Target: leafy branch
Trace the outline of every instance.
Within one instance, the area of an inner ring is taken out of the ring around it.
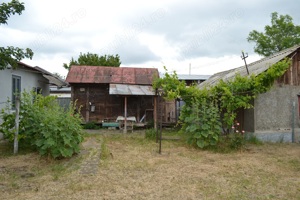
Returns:
[[[13,68],[17,68],[18,64],[18,61],[23,60],[21,59],[27,58],[32,59],[33,55],[33,51],[29,48],[23,49],[22,48],[9,46],[10,47],[0,47],[0,70],[6,69],[9,65],[13,67]],[[11,2],[7,3],[2,3],[0,6],[0,24],[7,24],[7,22],[8,18],[12,15],[17,14],[21,15],[22,11],[26,9],[25,8],[24,3],[22,3],[17,0],[12,0]]]

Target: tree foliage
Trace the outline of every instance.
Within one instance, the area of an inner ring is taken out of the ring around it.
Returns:
[[[173,75],[166,73],[165,77],[156,80],[153,86],[155,89],[159,88],[163,89],[167,99],[181,99],[186,103],[181,110],[180,116],[180,120],[182,124],[182,131],[190,135],[189,142],[196,145],[201,148],[217,145],[220,140],[220,136],[225,135],[232,139],[230,144],[234,149],[242,143],[239,136],[242,132],[242,130],[236,130],[236,119],[238,110],[242,108],[245,109],[253,108],[252,100],[256,98],[258,94],[266,92],[273,86],[275,80],[283,75],[290,65],[290,61],[286,59],[273,65],[266,71],[256,76],[253,75],[244,77],[238,74],[231,80],[225,82],[222,80],[215,85],[208,88],[200,89],[195,85],[187,87],[183,81],[179,81],[175,72]],[[239,133],[232,136],[232,132]]]
[[[19,137],[20,143],[26,143],[32,145],[41,155],[48,156],[55,158],[66,157],[70,157],[74,154],[79,152],[79,146],[83,139],[81,132],[81,119],[79,114],[74,113],[75,105],[71,104],[67,111],[60,107],[54,96],[47,96],[45,97],[39,94],[23,92],[21,97],[20,112]],[[3,122],[0,126],[0,130],[8,139],[13,140],[14,136],[15,114],[10,112],[10,106],[7,104],[7,108],[2,110]]]
[[[76,60],[72,57],[69,63],[69,64],[64,63],[63,66],[66,69],[70,70],[71,66],[74,65],[79,65],[98,66],[102,66],[119,67],[121,64],[120,58],[118,54],[114,55],[107,55],[101,56],[97,54],[89,53],[89,52],[85,54],[80,53],[79,58]]]
[[[251,31],[247,39],[250,42],[255,42],[256,46],[254,47],[254,51],[260,55],[269,56],[275,53],[290,47],[300,44],[300,25],[294,25],[292,17],[288,15],[280,15],[276,12],[271,13],[271,25],[265,25],[265,32],[259,32],[255,30]]]
[[[15,69],[18,65],[18,61],[19,61],[25,58],[29,58],[32,59],[33,54],[32,50],[28,48],[24,49],[17,47],[7,46],[9,47],[0,47],[0,70],[2,70],[6,68],[6,67],[10,65]],[[21,15],[22,12],[25,8],[24,3],[22,3],[17,0],[12,0],[11,2],[7,3],[2,3],[0,6],[0,24],[7,24],[7,21],[11,15],[17,14]]]

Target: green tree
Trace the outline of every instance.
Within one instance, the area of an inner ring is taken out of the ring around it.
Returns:
[[[18,65],[18,61],[19,61],[25,58],[29,58],[32,59],[33,54],[32,50],[28,48],[24,49],[17,47],[7,46],[9,47],[0,47],[0,70],[6,69],[5,68],[9,65],[11,65],[15,69]],[[7,22],[8,18],[12,15],[17,14],[21,15],[22,11],[25,10],[24,3],[22,3],[17,0],[12,0],[11,2],[5,3],[0,4],[0,24],[7,24]]]
[[[64,63],[63,66],[66,69],[70,70],[71,66],[74,65],[79,65],[98,66],[102,66],[119,67],[121,63],[120,58],[118,54],[114,55],[108,55],[100,56],[97,54],[89,53],[89,52],[85,54],[80,53],[79,58],[76,60],[72,57],[69,63],[69,64]]]
[[[260,55],[269,56],[275,53],[295,45],[300,44],[300,26],[294,25],[292,17],[288,15],[280,15],[276,12],[271,13],[271,26],[266,24],[265,28],[265,32],[259,32],[255,30],[250,32],[248,38],[247,37],[248,42],[255,42],[256,46],[254,47],[254,51]]]

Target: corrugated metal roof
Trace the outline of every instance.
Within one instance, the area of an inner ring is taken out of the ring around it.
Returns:
[[[206,80],[212,75],[200,75],[190,74],[192,75],[186,74],[177,74],[179,80]]]
[[[116,67],[94,66],[72,66],[67,76],[66,81],[70,83],[107,83],[126,84],[149,85],[151,85],[155,77],[159,77],[157,68],[140,68],[120,67]]]
[[[67,84],[64,80],[57,76],[51,73],[44,69],[37,66],[33,67],[22,62],[18,62],[18,64],[31,70],[33,70],[37,72],[42,74],[46,79],[48,79],[50,84],[53,84],[59,87],[66,86]]]
[[[252,63],[248,65],[249,74],[259,75],[261,73],[265,71],[274,64],[278,62],[288,56],[294,52],[299,48],[300,48],[300,45],[298,45],[282,51],[272,55],[272,56],[267,57]],[[199,85],[198,87],[201,88],[212,86],[217,84],[220,80],[227,81],[232,79],[237,75],[235,74],[239,74],[242,76],[248,76],[247,71],[245,66],[242,66],[237,68],[217,73],[212,76],[207,80],[200,84]]]
[[[56,77],[52,75],[47,75],[43,74],[44,77],[49,80],[50,83],[55,85],[59,87],[61,87],[67,85],[66,82],[62,81],[63,80],[59,79]]]
[[[109,87],[109,94],[112,95],[148,95],[153,96],[155,95],[155,91],[153,90],[152,86],[138,85],[120,84],[110,84]]]

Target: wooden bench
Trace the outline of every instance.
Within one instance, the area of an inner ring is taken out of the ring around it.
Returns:
[[[102,122],[102,127],[112,127],[119,128],[120,127],[120,123],[118,122]]]

